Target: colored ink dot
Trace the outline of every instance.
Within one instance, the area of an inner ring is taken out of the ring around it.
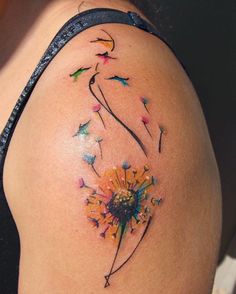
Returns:
[[[96,159],[96,155],[92,155],[87,153],[88,154],[84,154],[83,159],[85,161],[90,165],[93,165],[94,164]]]
[[[122,163],[122,167],[124,170],[128,170],[131,166],[129,162],[125,161]]]

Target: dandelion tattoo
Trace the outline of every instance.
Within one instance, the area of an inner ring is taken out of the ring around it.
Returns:
[[[79,128],[72,137],[82,137],[94,143],[95,148],[90,152],[86,152],[82,155],[82,159],[96,176],[97,181],[97,185],[93,187],[88,184],[84,177],[79,178],[78,185],[79,189],[83,191],[85,197],[84,201],[86,217],[91,225],[99,230],[100,238],[113,241],[116,247],[111,265],[105,277],[104,287],[107,288],[110,284],[111,278],[127,264],[139,247],[148,231],[154,214],[155,208],[161,205],[163,201],[163,197],[158,197],[155,192],[158,182],[149,165],[145,164],[140,168],[136,168],[127,160],[123,161],[120,165],[108,169],[103,173],[98,172],[99,163],[103,161],[106,155],[103,151],[104,144],[107,143],[102,134],[90,134],[91,119],[79,124]],[[105,36],[89,42],[100,47],[106,48],[104,53],[99,52],[94,56],[98,62],[92,67],[81,67],[69,76],[76,82],[80,75],[90,70],[94,70],[88,81],[88,88],[91,96],[94,100],[91,110],[96,116],[96,120],[99,120],[105,132],[109,131],[109,124],[106,125],[106,115],[111,116],[118,125],[123,128],[130,137],[135,141],[146,158],[148,157],[148,150],[144,143],[146,139],[154,138],[156,134],[151,132],[150,123],[150,99],[145,96],[140,96],[139,101],[143,105],[146,115],[141,115],[139,120],[136,121],[137,125],[143,124],[145,129],[140,138],[134,130],[134,126],[127,125],[120,117],[119,113],[111,106],[109,97],[104,90],[102,80],[106,83],[117,83],[118,87],[124,88],[126,92],[130,84],[130,78],[117,75],[102,79],[100,73],[105,66],[110,66],[117,61],[118,58],[113,56],[113,52],[116,47],[115,39],[105,30],[101,30]],[[130,234],[134,234],[136,231],[140,232],[138,241],[130,255],[123,262],[119,263],[118,257],[120,253],[121,245]],[[165,132],[163,127],[159,126],[160,133],[159,134],[158,152],[162,153],[162,139]]]
[[[85,184],[84,180],[80,180],[81,182],[80,188],[87,188],[88,194],[85,202],[86,206],[86,212],[89,222],[95,227],[101,230],[100,237],[110,240],[117,240],[118,244],[115,253],[110,269],[105,276],[105,281],[104,288],[110,286],[110,278],[124,266],[131,258],[138,248],[146,233],[150,225],[152,218],[152,208],[160,205],[162,201],[161,198],[152,197],[149,192],[153,186],[157,185],[157,179],[151,175],[145,175],[150,170],[145,167],[144,166],[145,174],[144,174],[142,169],[132,169],[131,164],[125,160],[121,166],[122,167],[115,167],[107,171],[101,181],[99,186],[99,190],[89,188]],[[116,262],[123,238],[128,237],[128,234],[133,234],[135,230],[140,230],[141,225],[145,227],[138,243],[127,259],[121,264],[116,267]]]
[[[159,126],[160,133],[159,142],[159,146],[158,150],[159,148],[159,153],[163,152],[162,151],[162,141],[163,135],[165,131],[163,127],[161,126]]]

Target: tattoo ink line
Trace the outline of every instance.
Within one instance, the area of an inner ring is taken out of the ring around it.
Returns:
[[[109,280],[112,274],[112,273],[116,260],[117,259],[121,244],[124,233],[125,232],[126,224],[122,224],[121,227],[121,231],[119,241],[116,252],[115,256],[112,263],[110,271],[108,275],[105,275],[105,279],[106,281],[104,287],[104,288],[108,288],[106,287],[110,286]]]
[[[151,216],[150,216],[144,231],[138,243],[128,258],[116,269],[112,272],[110,273],[110,277],[111,276],[120,270],[132,257],[138,248],[146,234],[150,225],[152,218]]]
[[[101,108],[101,104],[100,103],[95,105],[94,105],[92,109],[93,111],[93,112],[97,113],[105,129],[106,129],[106,126],[103,118],[100,112]]]
[[[96,141],[98,144],[100,152],[100,156],[102,160],[103,159],[102,144],[101,144],[103,140],[103,138],[102,137],[98,137],[97,136]]]
[[[160,131],[159,144],[159,153],[163,152],[162,151],[162,140],[164,132],[165,131],[163,127],[161,126],[159,126]]]
[[[147,154],[146,149],[144,145],[137,135],[126,125],[120,120],[112,110],[109,105],[102,90],[101,89],[99,85],[98,88],[104,100],[104,102],[103,102],[99,99],[95,93],[92,88],[92,85],[95,84],[95,77],[100,73],[97,73],[93,75],[93,76],[90,80],[89,84],[89,88],[91,93],[94,97],[104,108],[108,113],[112,115],[115,120],[125,128],[138,144],[142,150],[145,155],[147,156]]]
[[[149,187],[155,185],[158,181],[152,176],[148,176],[142,175],[142,170],[139,169],[136,173],[137,178],[134,178],[134,174],[128,161],[124,161],[120,167],[116,166],[106,172],[102,184],[99,188],[105,194],[100,194],[96,191],[87,198],[87,217],[92,223],[95,226],[102,229],[100,236],[105,239],[107,238],[118,239],[118,243],[109,272],[104,276],[105,280],[104,288],[107,288],[110,284],[110,278],[124,266],[132,257],[140,245],[149,227],[152,218],[151,211],[147,201],[154,206],[158,206],[161,202],[160,200],[153,197],[151,201],[146,197]],[[131,228],[131,233],[135,230],[139,228],[141,224],[145,225],[142,235],[129,256],[122,264],[115,268],[118,256],[125,233],[127,228]],[[114,189],[110,189],[110,184],[115,182]],[[147,167],[145,165],[142,169],[147,171]],[[136,186],[137,179],[140,184]],[[124,172],[126,180],[123,178]]]
[[[102,29],[101,31],[102,31],[111,39],[98,38],[95,40],[90,41],[90,43],[99,43],[108,48],[112,51],[110,52],[114,51],[115,47],[115,41],[109,33]]]

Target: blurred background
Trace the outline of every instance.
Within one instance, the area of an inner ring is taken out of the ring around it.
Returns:
[[[206,118],[221,175],[223,199],[223,229],[218,271],[216,275],[214,294],[236,294],[236,180],[234,180],[236,173],[236,83],[235,79],[236,73],[236,65],[235,61],[236,45],[235,39],[236,33],[236,4],[231,0],[157,0],[132,0],[156,26],[171,46],[180,60],[184,65],[197,92]],[[9,210],[4,200],[0,197],[0,294],[15,294],[17,287],[19,252],[19,240],[15,225],[10,216]]]

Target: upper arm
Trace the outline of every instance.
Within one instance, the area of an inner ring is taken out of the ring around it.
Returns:
[[[4,174],[5,191],[19,230],[21,241],[21,274],[20,287],[31,292],[38,288],[40,293],[60,293],[69,289],[71,293],[102,293],[105,280],[103,275],[108,273],[124,227],[121,247],[113,271],[125,261],[141,238],[146,233],[134,255],[110,280],[112,293],[208,293],[216,263],[220,229],[220,190],[216,165],[204,119],[194,90],[184,71],[168,48],[158,39],[142,31],[122,25],[109,24],[94,27],[76,37],[56,56],[39,81],[18,124],[8,152]],[[108,43],[90,42],[99,38],[109,39],[108,32],[115,41],[115,48]],[[115,241],[110,237],[120,225]],[[114,59],[97,56],[106,52]],[[106,232],[105,239],[100,236],[101,232]],[[163,200],[158,206],[158,199]],[[126,210],[125,205],[132,207]],[[131,224],[134,229],[131,234]]]

